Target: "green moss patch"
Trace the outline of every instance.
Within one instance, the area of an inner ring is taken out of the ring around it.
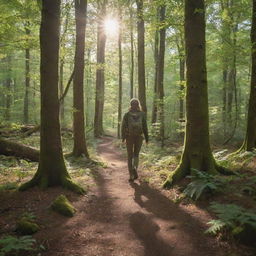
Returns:
[[[52,209],[60,214],[65,216],[70,217],[74,216],[76,210],[68,200],[65,195],[59,195],[54,201],[51,206]]]
[[[17,222],[16,231],[21,234],[24,235],[31,235],[35,233],[40,229],[38,225],[34,222],[24,217],[22,218]]]

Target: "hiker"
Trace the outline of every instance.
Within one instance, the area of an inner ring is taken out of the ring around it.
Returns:
[[[148,143],[148,132],[146,118],[145,114],[141,109],[140,103],[138,99],[134,98],[130,102],[130,107],[128,112],[124,115],[122,123],[122,142],[126,142],[127,153],[128,157],[128,168],[130,176],[129,181],[133,181],[138,178],[137,172],[139,161],[139,153],[142,145],[143,139],[143,134],[145,139],[146,143]]]

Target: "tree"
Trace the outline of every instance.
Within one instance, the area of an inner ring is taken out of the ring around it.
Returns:
[[[162,142],[162,146],[163,146],[164,138],[164,69],[165,49],[166,28],[165,19],[165,15],[166,7],[164,4],[160,6],[160,21],[161,27],[159,33],[159,47],[158,62],[157,83],[157,89],[158,107],[160,126],[160,137]]]
[[[209,139],[209,120],[207,82],[206,60],[205,51],[205,11],[204,0],[185,0],[185,45],[187,70],[186,77],[187,84],[186,91],[186,112],[187,116],[186,125],[186,133],[183,151],[180,163],[174,172],[170,174],[163,186],[167,188],[178,181],[190,173],[194,169],[216,174],[223,169],[217,165],[211,151]]]
[[[251,151],[255,148],[256,144],[256,128],[255,130],[256,124],[256,85],[255,87],[256,81],[256,0],[253,0],[252,20],[251,33],[251,61],[252,59],[251,68],[251,80],[250,93],[248,110],[247,123],[246,135],[242,146],[239,150]]]
[[[74,66],[73,92],[73,120],[74,142],[73,150],[72,154],[77,157],[84,155],[85,157],[89,158],[88,150],[87,149],[85,136],[84,113],[84,93],[83,89],[84,83],[84,63],[85,41],[86,15],[87,9],[87,0],[76,0],[75,3],[76,30],[76,44]]]
[[[43,0],[42,3],[40,34],[40,48],[41,52],[40,69],[41,111],[40,142],[40,156],[39,165],[37,171],[32,179],[20,187],[20,190],[24,190],[36,185],[38,185],[43,188],[60,185],[82,194],[83,189],[73,183],[67,171],[63,156],[60,131],[59,112],[58,87],[58,68],[59,46],[60,9],[60,0],[53,1],[51,0]]]
[[[118,99],[119,97],[118,104],[118,138],[121,138],[121,130],[122,112],[122,65],[123,67],[122,58],[122,16],[121,7],[120,5],[118,9],[119,15],[119,27],[118,42],[118,46],[119,64],[119,90]]]
[[[138,97],[140,101],[142,108],[142,109],[146,114],[147,112],[146,100],[145,83],[145,34],[144,36],[145,30],[144,26],[143,9],[143,0],[136,0],[137,8],[137,26],[138,54]]]
[[[97,20],[97,59],[96,82],[96,90],[95,105],[94,128],[94,133],[95,137],[99,137],[99,136],[103,135],[103,118],[104,100],[105,80],[104,73],[105,57],[105,53],[106,37],[103,24],[104,20],[104,18],[106,15],[106,6],[107,2],[108,1],[104,0],[102,2],[98,0],[98,8],[99,12]]]

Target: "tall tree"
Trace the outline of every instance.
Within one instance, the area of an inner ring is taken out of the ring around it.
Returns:
[[[75,8],[76,30],[76,44],[74,66],[73,93],[73,120],[74,142],[73,150],[72,154],[77,157],[83,155],[89,159],[89,156],[86,144],[85,134],[84,115],[84,92],[83,88],[84,84],[84,64],[85,42],[86,15],[87,13],[87,0],[75,0]]]
[[[40,156],[39,165],[37,171],[32,179],[20,187],[20,190],[24,190],[36,185],[38,185],[43,188],[51,186],[61,185],[82,194],[83,189],[73,183],[67,171],[63,156],[60,130],[59,113],[58,86],[58,68],[59,46],[60,9],[60,0],[42,0],[42,4],[40,34],[40,48],[41,52],[40,67],[41,114],[40,137]]]
[[[186,93],[186,112],[187,116],[186,125],[186,133],[183,152],[180,163],[174,172],[170,174],[163,186],[167,188],[178,181],[190,173],[194,169],[207,172],[214,174],[222,170],[216,163],[213,157],[209,140],[209,118],[208,103],[207,80],[205,45],[205,11],[204,0],[185,0],[185,45],[187,70],[186,77],[187,82]]]
[[[159,60],[158,63],[157,84],[158,106],[159,117],[160,125],[160,136],[163,147],[164,137],[164,70],[165,50],[166,29],[165,18],[166,7],[163,3],[160,7],[160,27],[161,25],[159,32],[159,52],[158,56]]]
[[[157,8],[156,11],[156,25],[154,43],[154,55],[155,67],[154,82],[153,101],[152,112],[151,123],[153,124],[157,122],[157,92],[158,94],[157,85],[158,74],[159,56],[159,24],[158,26],[159,20],[159,8]]]
[[[104,102],[105,80],[104,70],[105,60],[105,53],[106,37],[104,29],[104,24],[103,26],[105,15],[106,17],[106,8],[107,0],[101,0],[103,1],[98,0],[98,12],[99,10],[97,21],[97,59],[96,82],[96,90],[95,105],[94,128],[94,137],[98,137],[104,134],[103,127],[103,116]]]
[[[255,130],[256,124],[256,72],[256,0],[253,0],[252,20],[251,35],[251,58],[252,62],[251,67],[251,82],[250,93],[248,110],[246,134],[244,142],[240,150],[252,151],[256,146],[256,128]]]
[[[119,27],[118,42],[118,46],[119,64],[119,82],[118,105],[118,138],[121,138],[121,131],[122,113],[122,75],[122,70],[123,66],[122,59],[122,17],[121,6],[119,6]]]
[[[145,29],[144,25],[143,8],[143,0],[136,0],[137,8],[137,34],[138,54],[138,97],[140,101],[142,108],[142,110],[146,113],[147,111],[146,100],[146,96],[145,75]]]
[[[30,48],[27,46],[25,50],[25,87],[24,104],[24,118],[23,122],[27,124],[29,121],[29,99],[30,81]],[[27,37],[27,41],[30,34],[29,21],[26,21],[25,28],[25,32]]]
[[[133,22],[133,13],[132,6],[129,7],[130,17],[130,56],[131,61],[130,72],[130,97],[132,100],[134,93],[134,39]]]
[[[7,70],[6,71],[7,75],[5,81],[5,87],[6,85],[5,94],[5,110],[4,117],[6,121],[10,121],[11,116],[11,112],[12,96],[12,77],[12,66],[11,55],[8,55],[6,58],[6,66]]]

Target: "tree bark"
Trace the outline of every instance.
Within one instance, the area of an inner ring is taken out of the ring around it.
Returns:
[[[87,14],[87,0],[75,0],[75,8],[76,30],[76,44],[74,65],[73,94],[73,123],[74,139],[74,143],[72,155],[76,157],[83,156],[89,158],[89,154],[87,148],[85,136],[84,111],[84,93],[83,89],[84,83],[84,64],[85,42],[86,16]]]
[[[186,92],[186,111],[187,117],[185,142],[181,162],[174,172],[170,174],[164,184],[164,187],[168,188],[174,183],[180,180],[194,170],[204,171],[215,174],[221,169],[216,163],[213,157],[210,146],[209,137],[209,122],[208,103],[207,78],[205,48],[205,13],[204,0],[185,0],[185,38],[186,60],[187,69],[186,78],[187,83]]]
[[[27,124],[28,124],[29,120],[29,99],[30,81],[30,50],[31,49],[27,48],[25,50],[25,87],[24,104],[24,123]],[[30,34],[30,30],[27,26],[29,25],[27,24],[25,28],[26,35],[28,38]]]
[[[13,156],[18,157],[24,159],[29,159],[27,160],[38,162],[39,160],[39,150],[29,147],[23,144],[17,143],[9,140],[1,139],[0,140],[0,154],[8,156]]]
[[[251,33],[251,57],[252,61],[251,66],[251,84],[250,89],[249,104],[248,108],[247,125],[246,134],[243,145],[242,146],[240,150],[251,151],[255,148],[256,144],[256,128],[255,130],[256,124],[256,85],[255,87],[256,81],[256,0],[253,0],[252,22]]]
[[[134,94],[134,40],[133,23],[133,18],[132,7],[130,7],[130,56],[131,60],[130,75],[130,99],[132,99]]]
[[[119,64],[119,83],[118,106],[118,137],[120,140],[121,136],[121,131],[122,113],[122,64],[123,66],[122,59],[122,26],[122,18],[121,7],[119,10],[119,29],[118,42],[118,46]]]
[[[162,144],[163,147],[164,143],[164,135],[165,131],[164,126],[164,69],[165,49],[166,28],[165,25],[165,13],[166,9],[165,5],[161,5],[163,6],[160,6],[160,21],[161,27],[159,31],[159,50],[158,59],[159,57],[158,66],[157,80],[158,100],[159,104],[158,105],[158,109],[160,125],[160,137]]]
[[[7,69],[7,77],[5,81],[6,89],[7,93],[6,93],[5,110],[4,117],[6,121],[10,121],[11,115],[11,103],[12,99],[11,86],[12,81],[11,76],[11,56],[7,56],[6,61],[7,59],[7,65],[6,63]]]
[[[42,0],[42,13],[40,31],[40,48],[41,52],[40,65],[40,76],[41,106],[40,157],[39,165],[37,171],[32,179],[20,187],[20,190],[24,190],[36,185],[38,185],[43,188],[60,185],[70,189],[79,193],[83,193],[83,189],[73,183],[67,171],[63,156],[60,131],[59,112],[58,85],[58,68],[59,46],[60,9],[60,0]]]
[[[97,29],[97,60],[96,81],[96,91],[95,106],[94,127],[94,137],[98,137],[102,136],[104,132],[103,127],[103,117],[104,101],[105,81],[104,72],[105,58],[105,54],[106,36],[104,30],[103,21],[106,14],[106,1],[104,0],[101,6],[99,6],[99,13]]]
[[[153,124],[157,122],[157,95],[158,92],[157,88],[158,68],[159,56],[158,58],[159,52],[159,29],[157,25],[156,27],[155,36],[154,53],[155,68],[154,81],[153,101],[152,112],[151,123]],[[159,21],[159,10],[158,7],[156,12],[157,14],[157,24]]]
[[[145,30],[144,26],[143,9],[143,0],[136,0],[137,8],[137,28],[138,48],[138,97],[140,101],[142,109],[146,114],[147,112],[146,99],[145,76],[145,34],[144,36]]]

